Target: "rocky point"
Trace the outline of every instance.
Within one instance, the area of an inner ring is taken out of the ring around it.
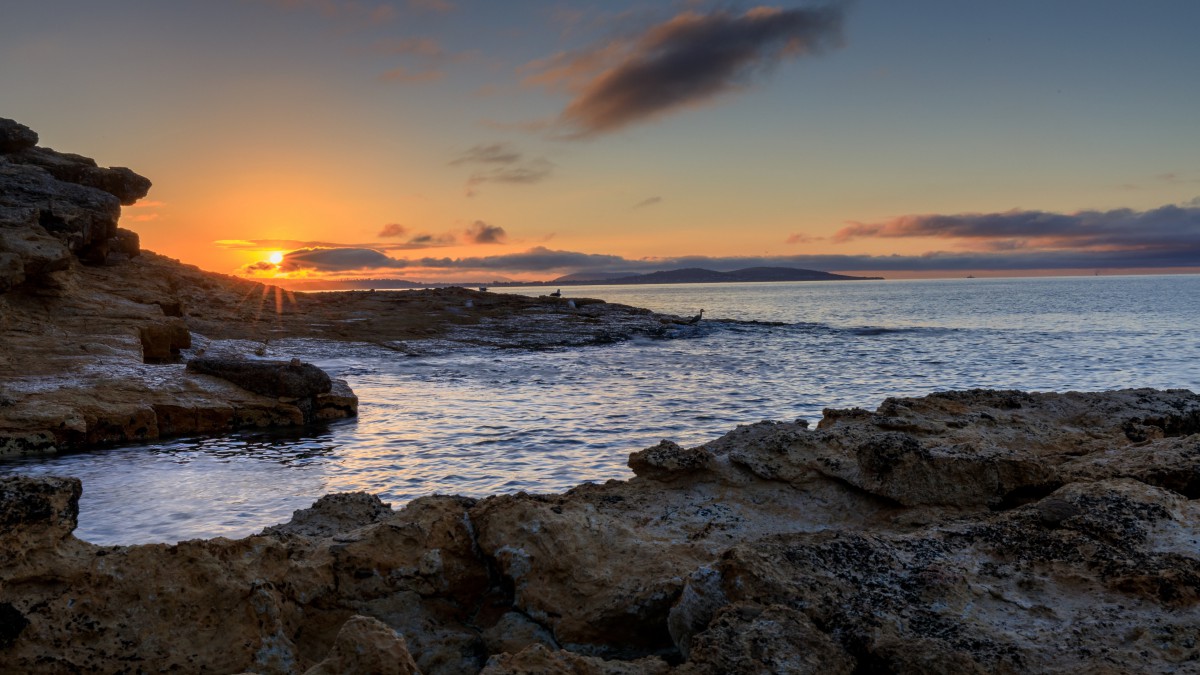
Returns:
[[[294,293],[245,279],[203,271],[139,248],[138,234],[117,226],[122,208],[147,195],[151,182],[126,168],[102,168],[89,158],[37,146],[38,134],[15,121],[0,118],[0,455],[55,452],[183,435],[220,434],[244,428],[301,425],[355,416],[358,400],[344,381],[334,380],[318,388],[257,390],[251,368],[265,367],[284,375],[306,340],[330,341],[403,354],[442,352],[466,346],[525,349],[610,343],[636,336],[662,336],[684,327],[683,319],[592,299],[532,298],[456,288],[395,292]],[[218,372],[196,358],[240,361]]]

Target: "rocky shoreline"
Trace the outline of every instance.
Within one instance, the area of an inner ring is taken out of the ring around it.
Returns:
[[[254,537],[133,546],[97,546],[74,537],[83,485],[71,478],[0,477],[0,672],[509,673],[861,673],[1190,672],[1200,663],[1200,399],[1188,390],[1052,394],[976,390],[885,401],[877,410],[827,410],[816,430],[802,422],[744,425],[701,447],[684,448],[668,440],[630,455],[631,480],[582,485],[559,495],[428,496],[395,510],[368,494],[331,494]],[[416,355],[474,346],[533,349],[677,334],[686,320],[594,300],[520,297],[458,289],[302,294],[210,273],[138,249],[136,234],[117,228],[120,209],[145,195],[150,182],[125,169],[38,147],[36,133],[7,119],[0,124],[0,455],[70,450],[184,434],[218,434],[245,427],[304,425],[356,415],[357,400],[349,387],[287,351],[307,339]]]
[[[274,286],[203,271],[139,248],[137,233],[117,227],[122,207],[146,196],[151,182],[126,168],[99,168],[94,160],[37,146],[37,134],[18,122],[0,118],[0,456],[57,452],[186,435],[218,435],[239,429],[304,425],[355,416],[358,400],[344,381],[332,380],[319,391],[253,391],[212,373],[183,365],[198,356],[272,361],[275,371],[292,367],[288,341],[316,340],[368,345],[407,354],[425,354],[473,346],[526,349],[603,344],[639,336],[662,337],[685,326],[684,319],[587,298],[532,298],[455,288],[392,292],[291,293]]]
[[[561,495],[420,498],[395,511],[366,493],[330,495],[259,536],[157,545],[99,547],[73,537],[81,485],[73,479],[0,479],[0,662],[23,672],[150,672],[162,670],[275,673],[522,673],[1187,672],[1200,661],[1200,396],[1184,391],[1125,390],[1120,392],[1049,394],[976,390],[885,401],[876,411],[831,409],[812,431],[801,422],[745,425],[708,444],[687,449],[666,441],[630,456],[633,479],[581,486]]]

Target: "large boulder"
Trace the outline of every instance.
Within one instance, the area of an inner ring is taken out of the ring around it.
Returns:
[[[256,360],[207,357],[198,357],[188,361],[187,368],[190,372],[222,378],[229,381],[249,391],[268,396],[298,399],[314,397],[331,391],[334,385],[327,373],[313,365],[300,362],[297,358],[289,361]]]

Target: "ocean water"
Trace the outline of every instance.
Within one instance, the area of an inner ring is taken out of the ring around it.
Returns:
[[[742,423],[803,418],[816,423],[825,407],[876,407],[885,397],[975,387],[1055,391],[1148,387],[1200,389],[1200,276],[1099,277],[591,287],[564,287],[565,295],[593,297],[689,316],[704,308],[706,320],[666,340],[633,340],[612,345],[537,352],[479,349],[438,356],[410,357],[365,346],[292,343],[281,347],[348,380],[361,399],[360,418],[313,431],[241,434],[218,439],[191,439],[0,463],[0,473],[79,476],[84,482],[78,537],[98,543],[172,542],[196,537],[245,536],[286,519],[327,492],[365,490],[397,506],[422,494],[453,493],[477,496],[503,492],[558,492],[582,482],[628,478],[627,454],[667,438],[689,446],[711,440]],[[540,295],[545,288],[504,290]]]

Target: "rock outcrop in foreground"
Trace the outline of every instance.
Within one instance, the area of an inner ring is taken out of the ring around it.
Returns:
[[[212,298],[253,289],[257,285],[197,272],[189,277],[179,265],[140,251],[138,234],[117,227],[122,205],[131,205],[148,193],[150,181],[126,168],[102,168],[88,158],[37,146],[38,134],[12,120],[0,119],[0,455],[50,452],[187,434],[222,433],[245,427],[292,426],[355,415],[358,402],[344,381],[328,382],[322,391],[256,393],[225,378],[186,372],[181,361],[193,346],[192,322]],[[183,301],[183,296],[200,300],[194,306]]]
[[[97,547],[72,537],[81,485],[72,479],[11,478],[0,481],[0,663],[18,672],[103,672],[412,673],[856,673],[1194,672],[1200,660],[1200,398],[1187,391],[1127,390],[1107,393],[1032,394],[1013,391],[967,391],[885,401],[877,411],[829,411],[815,431],[802,422],[747,425],[703,446],[686,449],[668,441],[630,456],[634,479],[578,487],[562,495],[511,495],[477,500],[444,496],[422,497],[396,512],[366,494],[330,495],[259,536],[164,545]]]
[[[336,380],[320,392],[258,391],[245,385],[254,378],[222,378],[203,368],[184,369],[183,361],[199,356],[241,359],[248,369],[260,356],[289,362],[304,351],[294,343],[302,339],[362,343],[405,355],[471,346],[531,348],[608,343],[638,335],[663,335],[681,320],[598,300],[524,297],[471,291],[462,288],[390,293],[355,292],[299,294],[247,280],[206,272],[140,249],[138,234],[118,227],[121,209],[146,195],[151,182],[125,168],[99,168],[94,160],[37,146],[38,134],[14,121],[0,118],[0,456],[82,449],[108,444],[149,441],[169,436],[226,433],[237,429],[298,425],[356,415],[357,400],[344,381]]]

